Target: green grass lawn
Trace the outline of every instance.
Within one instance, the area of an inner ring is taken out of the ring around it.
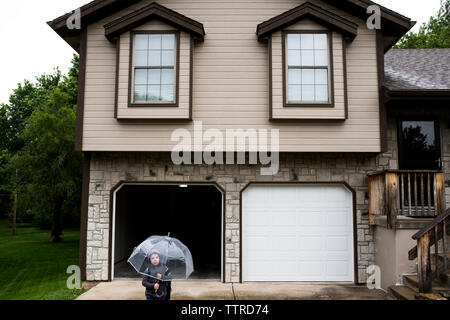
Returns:
[[[68,300],[73,299],[85,291],[84,289],[78,290],[67,289],[66,282],[70,275],[66,274],[67,266],[72,265],[78,265],[79,243],[79,230],[67,229],[63,231],[63,243],[51,243],[50,238],[50,231],[43,230],[33,227],[18,227],[16,236],[12,236],[11,223],[6,220],[0,220],[0,300]]]

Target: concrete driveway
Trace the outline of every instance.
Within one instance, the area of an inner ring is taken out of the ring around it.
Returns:
[[[365,285],[360,286],[349,284],[316,284],[294,283],[270,283],[266,282],[262,283],[222,283],[215,281],[174,281],[172,284],[172,300],[387,300],[386,293],[380,290],[368,290]],[[139,279],[124,279],[117,279],[111,282],[102,282],[93,287],[83,294],[78,297],[77,300],[145,300],[144,292],[145,290]]]

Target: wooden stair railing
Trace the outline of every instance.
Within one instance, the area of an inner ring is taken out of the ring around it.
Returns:
[[[418,262],[419,292],[424,293],[428,293],[432,291],[432,285],[433,279],[437,278],[448,269],[448,251],[447,235],[450,235],[450,229],[448,225],[450,217],[450,209],[447,209],[445,212],[435,218],[435,219],[422,229],[412,236],[413,240],[417,240],[417,246],[411,249],[408,253],[409,261],[417,258]],[[431,253],[431,248],[434,247],[434,257],[435,259],[434,268],[432,268]],[[443,255],[442,263],[440,263],[439,255]]]

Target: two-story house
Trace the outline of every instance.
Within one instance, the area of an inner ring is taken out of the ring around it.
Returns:
[[[386,52],[415,25],[410,19],[381,6],[381,29],[367,27],[369,0],[264,0],[260,1],[174,0],[147,1],[94,0],[74,12],[55,19],[48,24],[80,54],[80,68],[75,148],[85,155],[81,224],[80,263],[83,279],[107,281],[130,274],[125,263],[134,246],[152,234],[170,234],[190,247],[195,267],[194,277],[218,279],[225,282],[280,281],[365,282],[367,266],[392,260],[384,270],[391,285],[406,267],[398,267],[394,257],[407,255],[407,251],[392,252],[387,249],[415,245],[410,235],[434,218],[414,219],[410,216],[435,216],[445,209],[444,184],[450,173],[450,154],[448,52],[436,50],[421,54],[406,50]],[[207,150],[212,136],[225,138],[227,130],[240,130],[248,135],[235,149],[214,150],[215,162],[209,163],[192,154],[191,163],[176,164],[172,152],[179,142],[174,136],[178,132],[192,137],[195,151]],[[264,154],[267,145],[279,147],[279,163],[275,174],[263,174],[261,169],[268,163],[250,162],[252,155]],[[221,151],[227,151],[233,163],[220,160]],[[238,151],[245,152],[245,159],[237,160]],[[447,207],[450,203],[450,191],[447,187]],[[250,143],[254,137],[258,139],[257,147]],[[420,73],[429,65],[428,75]]]

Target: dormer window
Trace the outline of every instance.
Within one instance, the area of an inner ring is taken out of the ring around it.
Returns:
[[[193,79],[195,42],[200,42],[204,40],[205,32],[203,24],[157,3],[152,2],[110,22],[104,25],[106,38],[116,46],[116,84],[114,116],[117,120],[159,120],[170,121],[174,119],[192,121],[193,89]]]
[[[258,24],[256,32],[260,41],[267,40],[269,55],[269,117],[270,121],[285,120],[315,120],[319,119],[336,120],[346,120],[348,116],[347,71],[346,67],[347,47],[358,35],[358,24],[320,6],[307,1],[300,5]]]
[[[286,45],[285,56],[286,80],[287,86],[285,87],[286,93],[286,105],[293,105],[330,104],[330,97],[332,93],[330,91],[330,63],[331,59],[330,54],[329,37],[329,33],[313,32],[305,32],[289,31],[284,34]]]
[[[133,90],[132,99],[132,104],[139,105],[157,104],[160,105],[176,103],[176,84],[178,80],[176,75],[177,63],[177,34],[174,32],[167,33],[159,32],[147,32],[145,33],[134,33],[132,36],[133,55],[132,66],[132,86]]]

